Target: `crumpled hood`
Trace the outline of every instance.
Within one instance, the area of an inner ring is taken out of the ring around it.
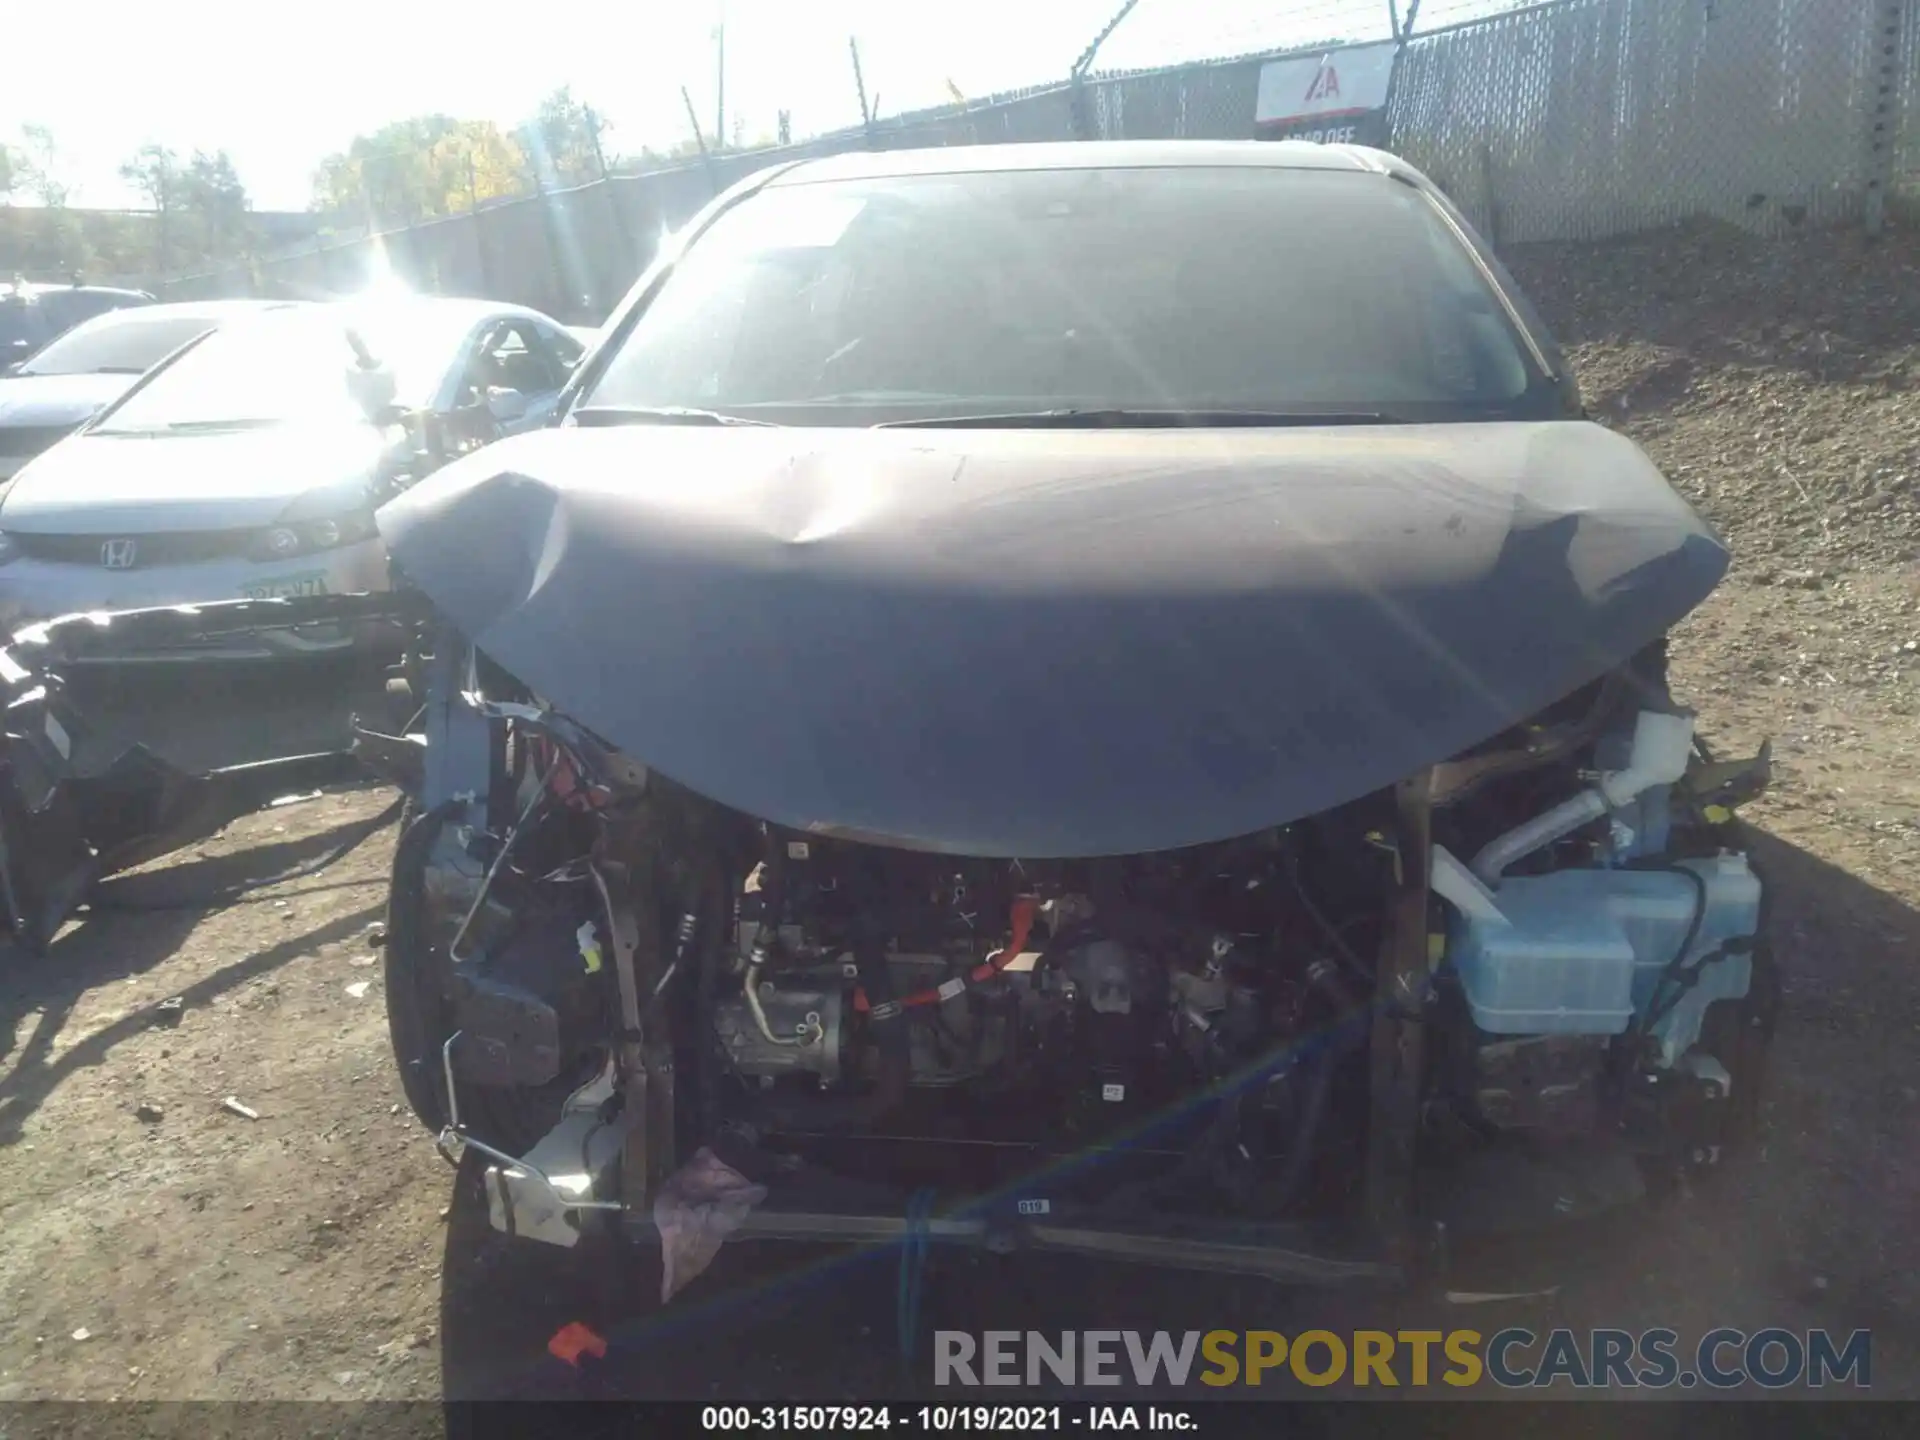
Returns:
[[[0,428],[70,426],[82,423],[124,393],[140,377],[108,374],[78,374],[74,375],[26,375],[0,378]]]
[[[137,534],[249,528],[273,523],[298,499],[316,491],[317,512],[329,509],[328,491],[343,508],[365,492],[378,467],[384,441],[372,426],[296,426],[154,435],[93,432],[72,437],[28,464],[0,503],[0,528],[25,532],[77,534]]]
[[[1494,735],[1626,659],[1693,609],[1725,574],[1725,548],[1631,442],[1587,422],[1252,430],[900,431],[644,427],[551,429],[491,447],[442,470],[380,511],[381,530],[401,568],[481,647],[560,709],[642,762],[714,799],[785,826],[955,853],[1033,858],[1154,851],[1249,833],[1356,798]]]

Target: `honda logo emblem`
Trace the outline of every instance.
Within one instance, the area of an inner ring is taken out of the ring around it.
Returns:
[[[136,541],[131,538],[120,538],[107,541],[101,546],[101,563],[105,568],[122,570],[132,568],[135,563],[137,551]]]

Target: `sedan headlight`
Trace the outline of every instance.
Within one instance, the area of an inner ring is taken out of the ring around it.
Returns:
[[[257,533],[249,547],[249,557],[259,562],[279,561],[355,543],[371,538],[377,533],[370,510],[340,516],[276,525]]]

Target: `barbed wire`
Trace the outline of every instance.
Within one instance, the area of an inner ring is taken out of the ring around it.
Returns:
[[[1411,34],[1416,37],[1470,22],[1494,18],[1503,14],[1532,7],[1553,0],[1420,0]],[[1407,12],[1409,0],[1399,0],[1403,15]]]
[[[1919,4],[1905,4],[1909,25],[1893,59],[1882,34],[1892,0],[1423,0],[1298,0],[1258,16],[1221,9],[1210,27],[1175,0],[1140,0],[1099,50],[1094,71],[1075,87],[1064,70],[1051,84],[914,111],[772,149],[715,151],[708,159],[484,209],[473,225],[443,220],[383,238],[433,281],[542,304],[547,284],[566,296],[617,294],[632,277],[632,235],[651,237],[724,185],[774,161],[860,149],[1058,139],[1245,138],[1254,134],[1256,94],[1269,57],[1326,43],[1382,40],[1411,18],[1412,37],[1400,50],[1387,109],[1388,143],[1438,180],[1495,242],[1600,236],[1710,214],[1764,232],[1862,218],[1875,187],[1908,198],[1920,191],[1920,83],[1910,72],[1920,41]],[[1865,105],[1890,89],[1895,142],[1870,151]],[[360,252],[339,247],[303,267],[321,278]]]
[[[1224,14],[1213,7],[1173,0],[1143,0],[1099,50],[1097,69],[1102,72],[1134,70],[1290,49],[1330,40],[1357,42],[1390,38],[1392,13],[1387,0],[1295,0],[1250,14],[1237,5],[1234,14]]]

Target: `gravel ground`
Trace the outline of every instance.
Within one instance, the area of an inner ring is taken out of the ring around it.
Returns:
[[[1777,789],[1751,810],[1776,885],[1787,993],[1759,1153],[1681,1203],[1515,1259],[1508,1280],[1559,1286],[1553,1299],[1452,1311],[1432,1300],[1309,1297],[1246,1280],[1203,1281],[1022,1257],[936,1264],[924,1328],[1390,1326],[1427,1314],[1448,1325],[1538,1324],[1873,1328],[1875,1394],[1920,1396],[1920,1167],[1911,1144],[1920,1118],[1920,865],[1920,242],[1902,235],[1874,248],[1832,233],[1761,245],[1731,231],[1696,227],[1609,245],[1541,247],[1509,257],[1573,356],[1596,414],[1634,435],[1735,545],[1734,575],[1677,635],[1676,678],[1727,751],[1775,738]],[[625,1389],[726,1397],[898,1393],[890,1267],[835,1254],[733,1247],[664,1318],[645,1315],[658,1281],[643,1260],[525,1253],[496,1239],[400,1103],[367,927],[381,915],[390,826],[332,866],[204,912],[190,903],[243,877],[282,875],[366,831],[392,797],[363,789],[256,815],[121,889],[126,907],[69,927],[45,959],[0,953],[0,1398],[395,1398],[477,1393],[531,1372],[558,1324],[581,1318],[626,1341]],[[155,1015],[169,996],[183,1001],[176,1025]]]

